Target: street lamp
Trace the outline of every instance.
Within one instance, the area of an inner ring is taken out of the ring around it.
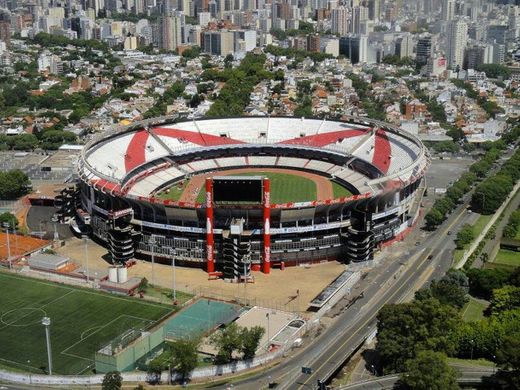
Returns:
[[[151,245],[151,255],[152,269],[151,271],[152,275],[151,279],[152,281],[152,285],[154,285],[154,247],[156,242],[155,239],[155,235],[153,234],[151,234],[149,242]]]
[[[84,244],[84,251],[86,267],[86,280],[87,284],[88,284],[90,280],[89,273],[88,251],[88,236],[86,235],[83,236]]]
[[[8,255],[7,258],[9,265],[9,269],[13,268],[12,267],[11,262],[11,252],[10,248],[9,229],[9,223],[4,221],[3,226],[6,230],[7,246]]]
[[[49,317],[43,317],[42,321],[41,322],[44,327],[45,327],[46,339],[47,350],[48,364],[48,371],[49,375],[52,375],[52,355],[50,339],[50,327],[51,321]]]
[[[267,352],[269,352],[270,340],[270,317],[269,312],[266,313],[267,323],[267,344],[266,348]]]
[[[177,300],[176,293],[176,277],[175,260],[176,252],[174,248],[171,248],[170,253],[171,251],[172,261],[172,266],[173,286],[173,298],[175,305]]]

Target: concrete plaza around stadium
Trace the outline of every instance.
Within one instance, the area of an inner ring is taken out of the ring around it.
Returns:
[[[245,299],[251,304],[291,311],[305,311],[310,301],[339,275],[345,269],[345,265],[338,262],[328,262],[311,266],[299,267],[289,267],[282,271],[278,269],[272,269],[271,274],[267,275],[260,272],[254,272],[255,282],[246,285],[226,282],[222,280],[208,280],[208,275],[204,269],[176,267],[176,282],[178,290],[194,293],[201,293],[207,296],[230,300],[236,299],[243,303]],[[107,258],[107,249],[89,240],[89,267],[91,272],[102,271],[106,272],[108,264],[103,257]],[[84,245],[82,240],[74,238],[67,241],[66,245],[58,250],[59,253],[70,258],[78,264],[85,264]],[[154,266],[155,284],[170,288],[173,284],[173,274],[171,266],[156,263]],[[139,260],[137,264],[129,269],[129,276],[145,277],[152,282],[152,263],[145,261]],[[299,289],[299,297],[297,293]]]

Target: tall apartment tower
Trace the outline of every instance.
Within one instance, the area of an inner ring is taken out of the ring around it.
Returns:
[[[161,40],[160,45],[161,49],[173,51],[182,43],[181,32],[181,19],[179,16],[171,15],[166,15],[161,18],[160,27]]]
[[[427,64],[432,55],[432,39],[430,35],[426,35],[419,38],[418,40],[416,52],[416,61],[419,65],[423,66]]]
[[[368,18],[371,20],[378,20],[380,19],[381,9],[381,4],[380,0],[369,0],[368,3]]]
[[[455,0],[442,0],[442,10],[441,16],[443,21],[448,21],[446,22],[453,20],[455,16]]]
[[[333,34],[338,34],[342,37],[348,33],[349,12],[345,7],[340,7],[338,8],[332,9],[331,15],[332,23],[331,29]]]
[[[355,34],[360,34],[361,32],[361,26],[364,21],[368,20],[368,8],[363,6],[353,7],[352,11],[351,26],[350,25],[351,31]]]
[[[448,37],[447,58],[448,66],[452,69],[456,69],[457,66],[462,67],[464,58],[464,51],[467,43],[468,37],[468,26],[464,21],[460,20],[452,20],[448,26]]]

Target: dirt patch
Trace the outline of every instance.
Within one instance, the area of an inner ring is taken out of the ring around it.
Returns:
[[[8,251],[12,257],[18,257],[26,255],[35,251],[49,244],[49,241],[38,239],[33,237],[16,234],[9,234],[9,251],[8,250],[8,238],[6,233],[0,233],[0,260],[5,260],[8,256]]]

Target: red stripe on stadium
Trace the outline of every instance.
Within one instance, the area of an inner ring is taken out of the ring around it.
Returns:
[[[385,175],[389,168],[390,163],[391,147],[390,143],[385,131],[378,129],[376,132],[375,139],[373,159],[372,164],[381,170]]]
[[[148,132],[144,130],[140,130],[134,134],[128,145],[125,155],[125,168],[126,172],[130,171],[134,168],[144,163],[145,161],[145,150],[147,141],[149,136]]]
[[[278,143],[283,144],[291,144],[306,145],[318,147],[322,147],[336,142],[341,139],[355,137],[363,135],[367,133],[367,130],[353,129],[348,130],[343,130],[318,134],[291,139],[280,142]]]
[[[213,146],[229,144],[242,144],[246,142],[237,140],[227,137],[223,137],[202,133],[171,128],[153,128],[152,130],[156,135],[170,137],[179,139],[183,139],[187,141],[198,145],[205,146]]]

